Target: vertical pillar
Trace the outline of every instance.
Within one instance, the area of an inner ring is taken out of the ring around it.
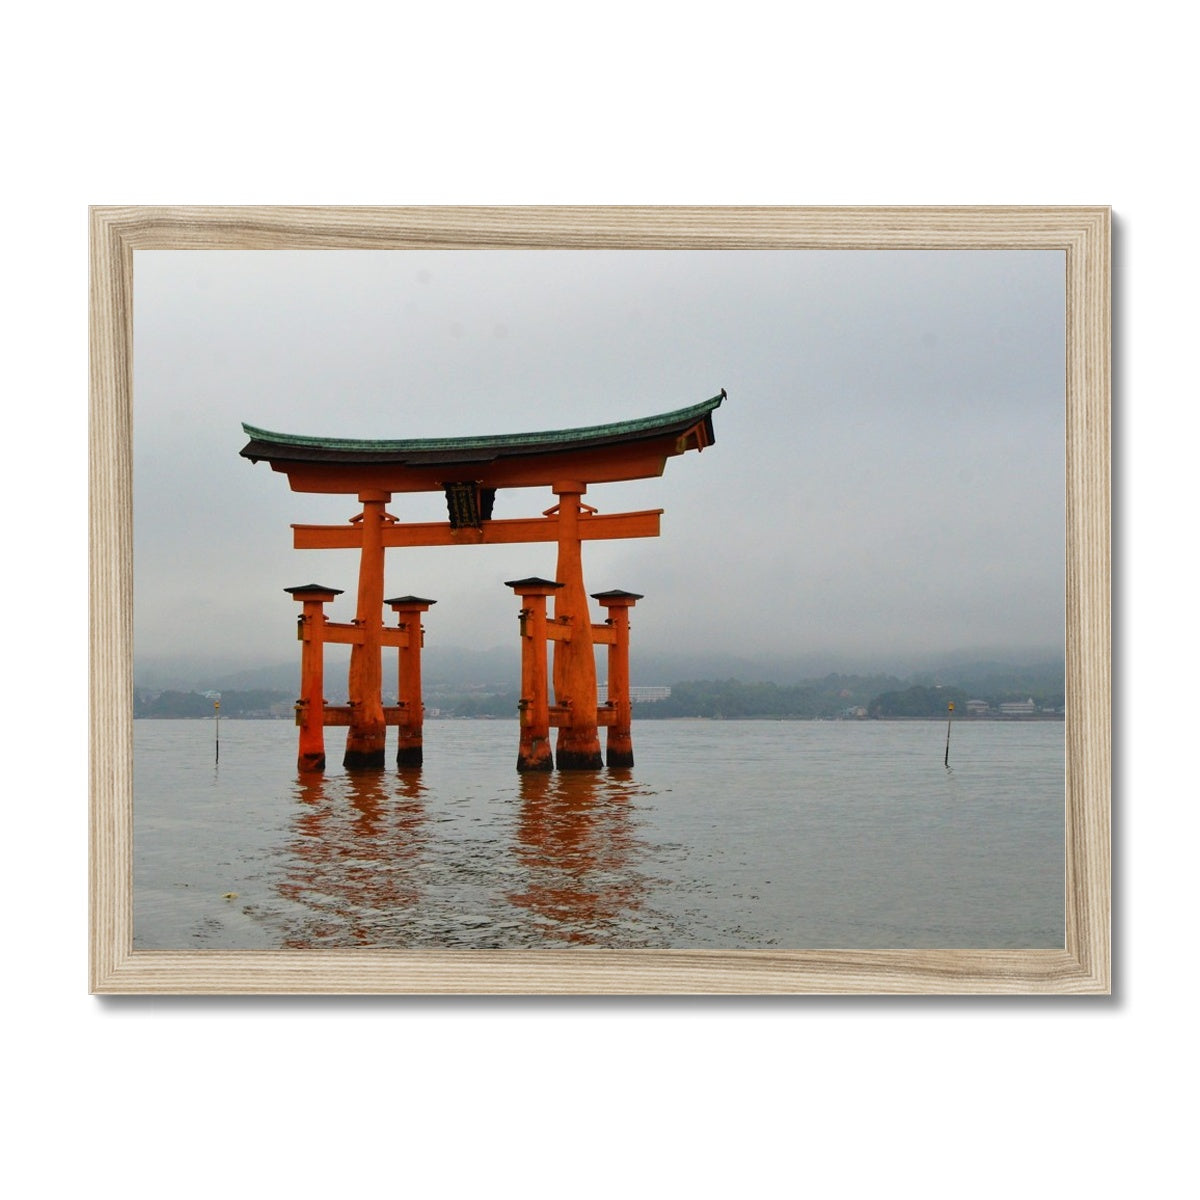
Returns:
[[[296,708],[296,722],[299,728],[299,741],[297,766],[300,771],[319,771],[325,769],[323,674],[324,628],[327,619],[322,606],[342,594],[341,590],[311,584],[284,589],[304,605],[298,620],[297,635],[302,644],[300,695]]]
[[[348,688],[351,715],[343,764],[347,769],[380,767],[384,765],[386,728],[382,704],[382,617],[384,570],[384,550],[382,542],[382,529],[385,518],[385,505],[391,498],[391,492],[371,490],[358,493],[364,512],[354,520],[362,524],[362,544],[355,624],[362,632],[362,639],[351,646]]]
[[[585,484],[577,481],[557,481],[552,488],[558,498],[558,553],[556,573],[563,586],[555,595],[555,619],[570,623],[571,639],[555,643],[553,675],[556,704],[567,706],[570,720],[559,728],[555,757],[559,770],[600,769],[603,765],[596,721],[597,687],[588,597],[583,582],[579,523]]]
[[[423,628],[420,617],[437,601],[413,596],[403,596],[384,601],[399,616],[399,628],[407,633],[407,642],[398,648],[398,679],[397,696],[399,709],[397,765],[401,767],[421,767],[423,759],[423,704],[421,674],[421,652],[423,645]]]
[[[608,648],[608,702],[615,710],[613,722],[607,727],[606,742],[606,763],[608,767],[632,767],[634,763],[631,736],[632,707],[630,696],[629,657],[629,611],[643,595],[617,590],[592,594],[608,612],[608,624],[613,628],[614,638]]]
[[[505,582],[523,601],[520,617],[522,675],[520,709],[520,736],[517,768],[518,772],[551,771],[554,765],[550,744],[546,598],[561,589],[561,583],[534,577],[522,580]]]

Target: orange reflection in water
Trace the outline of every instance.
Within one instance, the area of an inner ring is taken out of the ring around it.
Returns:
[[[294,793],[301,808],[294,822],[287,876],[277,885],[280,896],[306,907],[314,916],[304,929],[285,938],[284,948],[311,948],[324,944],[369,945],[377,942],[379,928],[399,911],[417,905],[422,897],[418,868],[427,842],[424,790],[418,771],[351,772],[329,778],[320,773],[300,773]]]
[[[635,867],[637,842],[631,828],[629,802],[635,790],[629,770],[610,770],[606,772],[527,773],[520,777],[521,808],[514,849],[515,857],[527,871],[522,890],[508,893],[508,901],[541,917],[545,937],[577,943],[604,941],[604,935],[641,906],[648,882]]]

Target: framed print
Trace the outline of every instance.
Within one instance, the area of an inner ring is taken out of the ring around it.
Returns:
[[[91,209],[91,614],[90,987],[94,993],[1103,994],[1110,990],[1110,214],[1108,208],[167,207]]]

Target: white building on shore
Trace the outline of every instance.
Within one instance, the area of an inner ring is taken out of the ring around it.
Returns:
[[[670,686],[652,685],[645,686],[629,686],[630,698],[632,704],[649,703],[668,698],[672,692]],[[598,684],[598,702],[602,704],[607,702],[607,682]]]

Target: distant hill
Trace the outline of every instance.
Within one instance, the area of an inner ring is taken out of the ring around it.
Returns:
[[[963,689],[970,698],[987,699],[995,703],[1032,697],[1044,704],[1062,707],[1065,697],[1065,668],[1063,658],[1020,664],[1013,664],[995,661],[967,662],[957,665],[947,665],[936,671],[915,672],[909,677],[912,684],[933,687],[954,685]]]
[[[995,657],[948,656],[937,662],[926,661],[914,670],[821,671],[813,666],[828,662],[821,655],[768,660],[721,655],[641,655],[630,681],[636,686],[667,685],[672,691],[667,699],[637,706],[639,718],[666,718],[671,716],[833,718],[849,715],[895,717],[941,714],[950,699],[963,707],[969,699],[984,700],[996,711],[1001,703],[1034,699],[1039,709],[1063,710],[1065,688],[1063,658],[1044,657],[1033,661],[1008,661]],[[213,707],[203,692],[220,691],[224,715],[287,715],[300,686],[298,662],[233,669],[178,662],[135,664],[135,714],[139,716],[209,716]],[[450,716],[508,715],[515,710],[520,676],[519,656],[515,647],[477,651],[430,646],[422,659],[426,703]],[[346,702],[345,660],[327,663],[325,696],[332,703]],[[385,676],[385,697],[394,685],[394,676]],[[604,680],[602,652],[597,676]]]
[[[670,685],[682,681],[730,679],[795,686],[834,674],[870,677],[886,676],[900,682],[930,686],[957,685],[970,693],[986,695],[1002,692],[1040,692],[1063,688],[1063,654],[1046,651],[986,655],[977,651],[940,655],[887,655],[875,660],[825,653],[766,656],[747,656],[691,650],[676,652],[636,651],[631,654],[631,682],[636,686]],[[255,664],[204,658],[134,659],[134,682],[139,688],[188,691],[269,689],[296,692],[299,686],[299,653],[291,661]],[[483,650],[429,645],[422,655],[422,672],[426,687],[440,689],[479,684],[502,691],[515,686],[521,676],[517,644]],[[332,647],[328,650],[326,678],[329,699],[344,685],[347,647]],[[597,657],[603,679],[604,651]]]
[[[221,692],[217,709],[215,693],[211,696],[192,691],[166,690],[158,691],[135,688],[133,700],[133,718],[180,719],[226,717],[260,719],[291,719],[293,715],[294,697],[291,692],[262,689],[241,691],[228,689]]]

